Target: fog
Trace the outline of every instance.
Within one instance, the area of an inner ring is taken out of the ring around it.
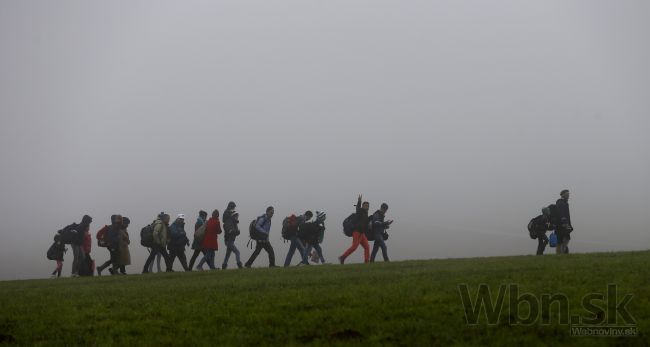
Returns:
[[[92,215],[93,257],[100,264],[109,258],[107,250],[97,247],[93,236],[116,212],[130,217],[133,265],[127,268],[128,273],[141,273],[147,251],[139,245],[139,231],[161,211],[186,214],[192,226],[200,209],[223,211],[230,200],[237,202],[243,229],[237,243],[246,260],[250,254],[246,224],[272,204],[276,209],[271,239],[278,259],[283,260],[288,248],[279,235],[283,216],[311,209],[328,212],[324,250],[326,261],[334,263],[350,243],[340,227],[361,192],[371,204],[371,213],[383,202],[389,203],[388,218],[395,220],[387,243],[391,260],[534,254],[538,242],[529,238],[525,225],[566,188],[571,190],[572,252],[646,250],[650,244],[648,217],[650,210],[650,68],[650,3],[646,1],[370,1],[3,1],[0,6],[0,279],[46,278],[56,265],[44,256],[57,229]],[[70,276],[71,250],[65,256],[64,275]],[[223,261],[222,237],[216,263]],[[362,261],[361,249],[348,262]],[[255,265],[267,264],[264,252]]]

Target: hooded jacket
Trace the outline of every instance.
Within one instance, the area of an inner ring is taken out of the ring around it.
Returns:
[[[161,219],[157,219],[154,223],[153,234],[153,238],[154,244],[161,247],[165,247],[169,241],[169,228]]]

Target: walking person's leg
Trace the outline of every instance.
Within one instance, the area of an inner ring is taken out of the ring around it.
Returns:
[[[228,264],[230,256],[232,252],[232,248],[231,247],[232,241],[226,241],[226,253],[222,264],[222,268],[223,270],[227,269]]]
[[[72,272],[72,276],[78,276],[79,269],[80,265],[80,246],[72,244],[71,247],[73,253]]]
[[[293,256],[298,246],[297,245],[297,237],[294,236],[290,241],[290,247],[285,259],[284,266],[285,267],[289,267]]]
[[[189,268],[192,269],[194,268],[194,265],[198,256],[201,252],[201,250],[199,249],[195,249],[194,251],[193,249],[193,254],[191,257],[189,264]]]
[[[242,264],[240,256],[240,252],[233,241],[231,241],[229,247],[235,255],[236,260],[238,268],[242,268],[243,264]]]
[[[156,249],[155,248],[151,248],[150,253],[148,257],[145,262],[144,268],[143,269],[143,273],[148,273],[152,272],[153,268],[153,263],[156,257],[157,253]]]
[[[188,267],[187,260],[185,252],[181,250],[177,255],[180,262],[185,272],[190,271],[191,271],[191,268]]]
[[[249,268],[255,260],[261,251],[263,247],[263,245],[261,241],[256,241],[256,244],[254,252],[251,255],[249,259],[246,263],[245,266]]]
[[[325,258],[324,258],[322,249],[320,244],[318,243],[317,243],[313,245],[313,246],[317,253],[320,259],[322,265],[323,264],[325,263]]]
[[[538,246],[536,254],[539,255],[543,255],[545,249],[547,244],[548,244],[548,236],[547,238],[545,234],[542,234],[538,235]]]
[[[382,235],[376,235],[376,240],[380,241],[379,242],[379,246],[382,252],[382,255],[384,262],[389,262],[389,259],[387,251],[387,247]]]
[[[361,234],[359,244],[363,247],[364,253],[364,261],[365,263],[369,263],[369,257],[370,251],[369,244],[367,238],[365,234]]]
[[[352,235],[352,245],[344,252],[342,256],[339,257],[340,263],[343,264],[346,258],[357,249],[360,243],[361,232],[354,231]]]
[[[266,241],[263,246],[264,250],[268,253],[269,261],[269,267],[275,267],[275,257],[274,250],[270,242]]]

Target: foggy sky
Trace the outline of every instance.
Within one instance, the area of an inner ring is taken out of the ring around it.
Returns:
[[[533,254],[537,244],[525,231],[527,223],[566,188],[572,190],[571,211],[575,229],[570,246],[572,252],[648,249],[650,242],[647,217],[650,212],[650,118],[650,3],[646,1],[370,1],[1,1],[0,7],[0,279],[48,277],[55,265],[44,256],[56,231],[88,214],[92,216],[93,256],[99,264],[108,259],[108,251],[96,247],[94,235],[116,212],[131,218],[132,258],[128,273],[140,273],[147,252],[139,245],[139,230],[161,211],[186,214],[192,226],[199,210],[223,210],[230,199],[237,202],[243,226],[237,244],[248,259],[246,224],[270,205],[277,207],[271,237],[280,264],[289,246],[280,240],[281,218],[310,209],[328,212],[324,249],[326,260],[334,263],[351,241],[342,234],[341,221],[351,212],[359,192],[371,202],[371,213],[383,202],[389,203],[388,218],[396,220],[387,246],[392,260]],[[69,276],[73,256],[69,250],[64,262],[64,275]],[[361,261],[361,249],[348,260]],[[217,263],[222,262],[224,250],[219,248]],[[257,265],[267,262],[263,252]]]

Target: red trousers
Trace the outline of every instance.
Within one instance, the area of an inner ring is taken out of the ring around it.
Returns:
[[[367,238],[364,233],[359,232],[355,230],[352,235],[353,242],[351,246],[344,253],[341,257],[344,260],[352,253],[357,249],[360,244],[364,248],[364,262],[367,263],[369,262],[369,255],[370,251],[369,244]]]

